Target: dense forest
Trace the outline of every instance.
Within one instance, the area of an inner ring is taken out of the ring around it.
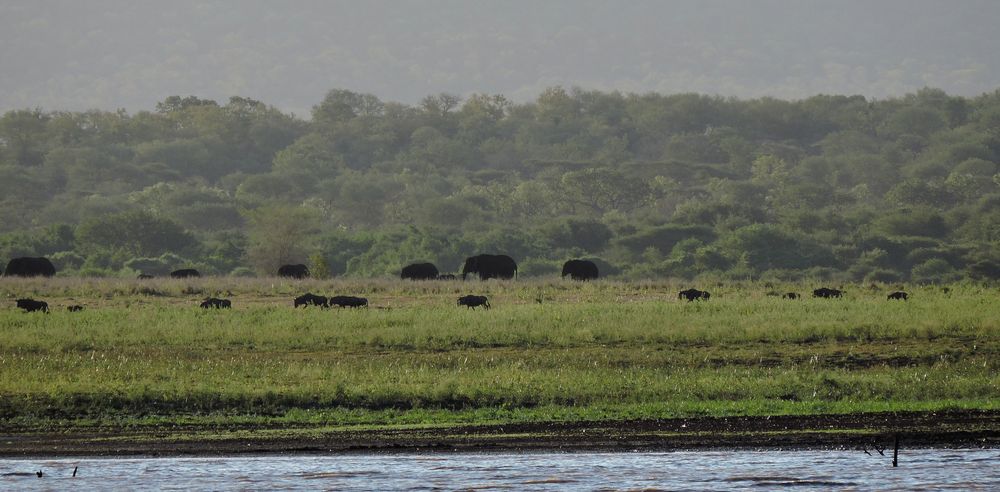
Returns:
[[[770,98],[744,100],[693,94],[629,94],[552,87],[527,104],[515,104],[501,95],[431,95],[415,106],[383,101],[373,95],[333,89],[306,120],[250,98],[232,97],[225,104],[196,97],[168,97],[151,112],[10,110],[0,121],[0,262],[19,256],[48,256],[63,275],[131,276],[189,266],[218,275],[271,275],[281,263],[305,262],[320,276],[386,276],[415,261],[434,261],[443,272],[455,271],[468,254],[509,253],[519,262],[521,275],[553,275],[567,258],[593,258],[606,274],[623,278],[828,279],[839,281],[927,282],[1000,278],[1000,90],[974,98],[954,97],[934,88],[887,100],[821,95],[791,102]]]

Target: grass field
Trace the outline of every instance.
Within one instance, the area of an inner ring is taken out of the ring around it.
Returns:
[[[701,416],[803,414],[956,409],[997,410],[1000,405],[1000,306],[997,289],[970,284],[909,288],[910,301],[886,301],[889,286],[846,286],[846,298],[785,300],[767,293],[808,292],[819,285],[765,286],[751,283],[702,286],[713,293],[709,302],[678,302],[676,292],[688,285],[646,282],[628,283],[603,281],[583,284],[552,280],[501,282],[304,281],[214,278],[192,280],[8,279],[0,279],[0,386],[0,427],[38,429],[107,425],[208,425],[232,423],[372,426],[465,423],[600,420]],[[368,296],[372,307],[355,310],[292,309],[292,297],[308,291],[324,295],[344,294]],[[457,296],[471,293],[489,295],[493,310],[471,310],[455,306]],[[19,312],[12,301],[23,296],[49,301],[51,314]],[[233,299],[234,310],[206,311],[195,306],[209,294]],[[86,306],[82,313],[65,312],[72,303]]]

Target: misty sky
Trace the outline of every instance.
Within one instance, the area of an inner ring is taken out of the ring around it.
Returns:
[[[33,107],[49,110],[115,109],[144,110],[170,95],[196,95],[224,102],[231,94],[254,98],[303,116],[333,87],[372,93],[385,100],[414,103],[430,93],[502,93],[520,102],[534,98],[543,87],[558,85],[632,92],[692,92],[750,97],[800,98],[819,93],[856,94],[879,97],[898,96],[930,85],[958,95],[975,95],[1000,88],[1000,0],[929,1],[925,0],[858,1],[766,0],[742,1],[390,1],[324,1],[86,0],[82,1],[0,0],[0,111]]]

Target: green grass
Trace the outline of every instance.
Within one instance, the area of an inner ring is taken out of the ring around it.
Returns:
[[[134,425],[193,422],[325,425],[383,425],[678,417],[682,416],[834,413],[947,409],[997,409],[1000,398],[1000,307],[995,289],[968,284],[910,289],[910,302],[885,301],[889,288],[848,287],[847,299],[786,301],[765,293],[811,290],[802,284],[768,287],[752,284],[709,286],[711,301],[689,303],[676,300],[680,284],[603,282],[581,284],[551,280],[507,282],[308,281],[211,279],[154,281],[57,279],[2,280],[0,294],[8,299],[29,296],[50,301],[51,315],[0,308],[0,422],[10,426],[85,425],[113,422]],[[361,294],[372,300],[370,310],[291,309],[291,298],[306,291],[323,294]],[[456,296],[467,293],[486,293],[495,309],[471,311],[454,305]],[[233,298],[232,311],[204,311],[194,307],[207,294]],[[66,313],[69,304],[87,305],[83,313]]]

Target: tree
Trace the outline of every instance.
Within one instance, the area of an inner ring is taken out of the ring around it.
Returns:
[[[312,250],[311,242],[318,231],[319,218],[314,210],[301,207],[283,206],[268,206],[248,213],[249,246],[247,250],[248,259],[253,267],[262,275],[273,275],[282,264],[305,263],[308,251]]]
[[[144,210],[133,210],[87,220],[78,227],[76,233],[76,241],[84,250],[93,252],[106,251],[119,255],[123,254],[132,257],[155,257],[167,252],[183,253],[191,249],[197,244],[194,238],[179,223]]]

